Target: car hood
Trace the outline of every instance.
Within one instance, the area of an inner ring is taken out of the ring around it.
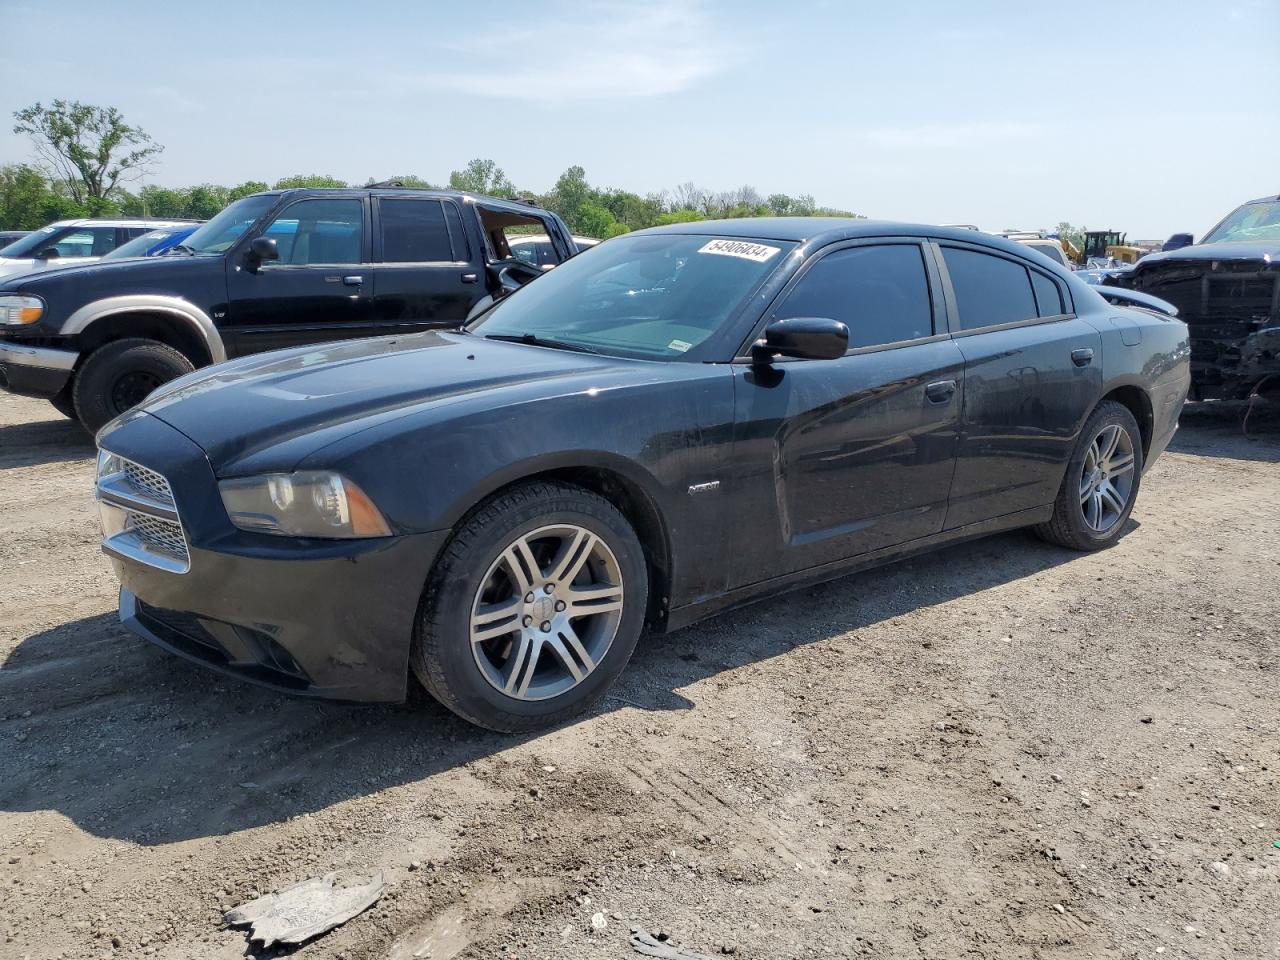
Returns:
[[[473,334],[429,332],[414,335],[357,340],[260,354],[197,371],[162,387],[138,408],[168,423],[201,447],[220,476],[260,469],[260,452],[271,451],[272,469],[289,469],[310,452],[381,421],[479,395],[491,395],[494,403],[507,403],[522,385],[541,391],[578,374],[603,374],[612,369],[649,364],[527,345],[486,340]]]
[[[194,263],[207,263],[219,269],[223,259],[219,256],[192,257],[183,255],[173,255],[100,261],[96,258],[71,262],[39,269],[34,274],[29,266],[25,271],[31,275],[1,282],[20,283],[23,289],[42,287],[90,278],[105,279],[118,275],[121,280],[133,283],[140,279],[162,281],[166,277],[189,270]]]
[[[1142,257],[1134,267],[1139,271],[1153,266],[1188,261],[1197,261],[1261,260],[1269,263],[1280,261],[1280,244],[1271,243],[1231,242],[1193,245],[1170,251],[1152,253]]]

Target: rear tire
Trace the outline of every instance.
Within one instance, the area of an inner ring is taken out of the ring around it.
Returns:
[[[1143,467],[1142,438],[1136,420],[1126,407],[1114,401],[1105,401],[1097,407],[1084,426],[1069,462],[1050,520],[1033,528],[1042,539],[1074,550],[1093,551],[1109,546],[1118,539],[1131,513],[1139,491]]]
[[[81,423],[92,433],[96,433],[106,423],[140,403],[160,385],[192,371],[194,367],[186,357],[175,349],[157,341],[144,338],[127,338],[106,344],[92,353],[79,370],[73,385],[74,406]]]
[[[425,589],[410,659],[413,670],[426,689],[447,708],[475,725],[502,732],[523,732],[554,725],[588,709],[603,696],[629,660],[642,630],[647,606],[648,576],[642,547],[628,521],[608,500],[583,488],[561,483],[531,482],[498,495],[466,517],[442,553]]]

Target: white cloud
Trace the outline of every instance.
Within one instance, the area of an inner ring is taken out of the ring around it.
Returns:
[[[907,127],[882,127],[865,131],[866,138],[876,145],[891,148],[951,148],[977,146],[1015,141],[1029,141],[1044,137],[1049,130],[1044,124],[1032,122],[977,122],[961,124],[929,124]]]
[[[403,84],[424,87],[445,87],[476,95],[519,99],[551,105],[568,101],[646,97],[677,93],[728,66],[736,58],[730,44],[699,3],[659,0],[643,5],[599,0],[589,3],[549,8],[527,21],[484,31],[482,38],[449,47],[462,61],[460,69],[401,77]]]

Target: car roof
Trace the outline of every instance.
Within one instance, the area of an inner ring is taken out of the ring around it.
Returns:
[[[332,193],[336,194],[367,193],[371,195],[382,195],[403,196],[407,194],[440,199],[458,199],[510,212],[527,214],[533,211],[546,211],[535,204],[517,200],[501,198],[464,191],[405,187],[372,186],[368,187],[353,186],[348,188],[328,187],[297,187],[274,191],[263,191],[260,195],[281,195],[297,193],[316,194]]]
[[[69,227],[96,226],[123,227],[141,227],[154,228],[180,226],[200,223],[193,219],[120,218],[78,218],[58,221],[45,225],[49,227]]]
[[[1258,198],[1250,201],[1247,201],[1245,205],[1263,203],[1280,202],[1280,194],[1276,195]]]
[[[951,227],[873,219],[828,217],[764,217],[721,220],[707,220],[656,227],[634,232],[628,236],[661,233],[700,235],[763,240],[767,239],[807,243],[817,246],[848,239],[889,236],[919,236],[981,244],[1020,253],[1019,245],[1000,237],[961,227]]]

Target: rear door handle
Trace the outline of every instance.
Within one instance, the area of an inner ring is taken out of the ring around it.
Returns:
[[[363,282],[363,277],[358,275],[351,275],[349,276],[344,276],[342,279],[343,284],[349,286],[360,286]]]
[[[1083,367],[1089,365],[1092,361],[1094,354],[1093,348],[1081,348],[1071,351],[1071,359],[1076,366]]]
[[[941,404],[949,401],[955,393],[957,384],[955,380],[944,380],[928,384],[925,389],[926,396],[930,402]]]

